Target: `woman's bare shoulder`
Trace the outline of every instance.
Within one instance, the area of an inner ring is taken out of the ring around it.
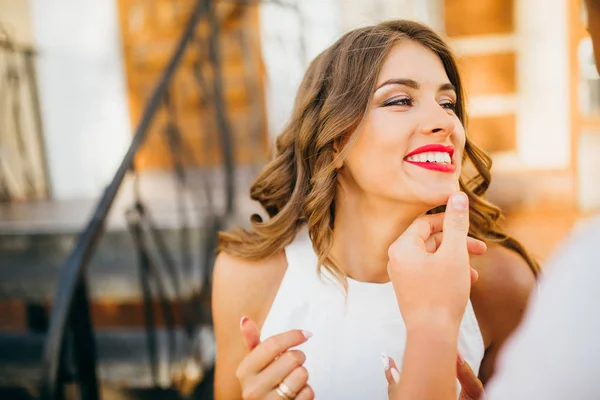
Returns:
[[[260,326],[274,298],[287,267],[287,262],[284,251],[280,251],[266,258],[259,260],[249,260],[234,256],[225,252],[219,253],[215,263],[213,275],[213,312],[230,316],[238,319],[244,316],[254,319]]]
[[[239,258],[222,251],[217,257],[214,268],[212,294],[212,313],[216,345],[216,351],[218,355],[215,373],[215,399],[241,399],[241,389],[235,374],[237,368],[248,351],[245,347],[240,332],[240,319],[245,316],[255,321],[260,329],[275,297],[287,266],[285,255],[283,251],[264,259],[255,261]]]
[[[472,294],[475,298],[480,298],[486,306],[493,308],[493,312],[511,311],[519,314],[524,311],[530,292],[534,288],[536,279],[534,274],[524,258],[514,251],[497,244],[489,244],[485,255],[472,257],[471,262],[472,266],[479,272],[479,280],[473,285]]]

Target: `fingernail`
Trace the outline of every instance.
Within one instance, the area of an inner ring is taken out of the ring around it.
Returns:
[[[465,360],[460,351],[458,351],[457,354],[457,358],[459,363],[462,364],[463,364]]]
[[[390,364],[389,357],[382,353],[381,353],[380,357],[384,370],[385,371],[386,371],[390,368]]]
[[[240,328],[242,328],[244,324],[248,321],[248,318],[245,316],[243,316],[240,321]]]
[[[453,208],[457,210],[463,210],[467,209],[468,205],[468,201],[466,196],[464,193],[460,192],[451,196],[450,203]]]
[[[391,372],[390,370],[393,379],[395,383],[399,383],[400,381],[400,376],[399,371],[395,368],[391,368]]]
[[[307,339],[309,339],[314,335],[311,332],[303,330],[302,332],[303,336]]]

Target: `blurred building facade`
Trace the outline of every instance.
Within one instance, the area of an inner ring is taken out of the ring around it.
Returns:
[[[267,149],[289,115],[295,91],[308,62],[344,32],[355,27],[393,18],[409,18],[426,22],[448,39],[459,58],[466,85],[469,115],[468,133],[494,157],[494,181],[489,195],[510,214],[549,212],[566,219],[553,236],[536,245],[543,256],[581,215],[595,211],[600,204],[600,187],[595,184],[600,165],[594,155],[600,144],[600,92],[589,40],[585,32],[583,0],[374,0],[369,2],[354,0],[263,1],[248,18],[240,22],[253,61],[239,51],[227,51],[227,34],[223,35],[228,98],[237,139],[244,141],[263,140]],[[185,21],[185,11],[191,1],[154,0],[152,7],[135,0],[106,1],[1,1],[2,24],[16,42],[36,48],[43,140],[38,145],[37,175],[47,177],[48,196],[57,200],[97,196],[124,153],[148,91],[157,77]],[[192,69],[181,75],[179,89],[173,95],[173,105],[191,127],[201,125],[201,116],[194,111],[200,100],[184,90],[193,73]],[[137,161],[141,168],[160,168],[165,162],[160,142],[152,138]],[[244,102],[244,94],[235,92],[252,74],[261,77],[254,82],[256,101]],[[240,145],[237,156],[240,161],[254,157]]]

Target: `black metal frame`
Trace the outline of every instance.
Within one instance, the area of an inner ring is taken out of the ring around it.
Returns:
[[[233,147],[230,129],[225,109],[218,41],[217,37],[219,26],[214,10],[214,0],[197,0],[185,29],[173,55],[155,87],[143,113],[128,150],[111,182],[104,191],[89,222],[77,239],[73,249],[61,272],[55,295],[44,351],[41,391],[42,398],[50,400],[61,399],[64,395],[64,384],[73,380],[78,383],[81,399],[99,399],[95,342],[90,317],[88,292],[86,282],[86,271],[95,250],[104,233],[106,220],[115,198],[127,173],[133,169],[134,158],[147,136],[154,116],[168,96],[168,88],[174,74],[181,62],[185,51],[193,41],[196,29],[202,18],[207,18],[210,26],[209,60],[213,66],[215,73],[211,100],[216,104],[215,108],[225,176],[226,198],[226,213],[233,213],[234,184]],[[138,202],[131,211],[130,229],[138,250],[141,278],[146,307],[146,319],[148,331],[148,346],[152,356],[156,344],[151,332],[153,322],[150,306],[146,303],[149,293],[148,279],[156,277],[144,246],[141,218],[151,222],[142,205]],[[216,217],[209,221],[207,240],[203,245],[208,249],[212,247],[222,218]],[[172,324],[168,305],[163,304],[165,319]],[[188,314],[186,319],[188,324],[196,322]],[[163,258],[168,261],[169,255],[162,251]],[[154,231],[150,222],[150,235]],[[174,159],[176,170],[178,166]]]

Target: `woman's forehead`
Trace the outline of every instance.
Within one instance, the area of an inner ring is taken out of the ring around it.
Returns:
[[[377,82],[377,86],[391,79],[410,79],[425,85],[430,84],[437,87],[445,83],[449,82],[444,66],[440,58],[433,51],[413,40],[402,40],[393,46],[385,60],[379,75]]]

